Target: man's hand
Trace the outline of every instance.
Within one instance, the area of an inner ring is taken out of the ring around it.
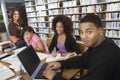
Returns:
[[[52,62],[48,63],[48,64],[46,69],[59,69],[61,66],[62,65],[58,62]]]
[[[45,71],[44,69],[43,76],[45,76],[48,80],[52,80],[53,78],[56,74],[56,72],[54,70],[50,69],[46,69]]]

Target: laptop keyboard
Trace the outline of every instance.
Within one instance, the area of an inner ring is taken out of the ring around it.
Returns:
[[[42,75],[43,71],[46,69],[47,65],[47,63],[43,64],[43,65],[39,71],[36,77],[34,78],[37,79],[47,79],[43,76]]]

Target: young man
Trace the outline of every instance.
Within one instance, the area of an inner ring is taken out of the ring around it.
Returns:
[[[80,23],[80,27],[79,28],[80,32],[80,36],[85,46],[89,47],[87,51],[81,56],[75,57],[64,61],[58,62],[52,62],[48,64],[47,68],[43,73],[43,75],[47,78],[51,80],[66,80],[65,78],[61,77],[61,75],[55,73],[52,69],[56,69],[61,67],[64,68],[83,68],[87,69],[87,74],[79,79],[82,80],[120,80],[120,48],[117,46],[116,46],[114,42],[110,39],[105,38],[104,33],[104,27],[103,27],[100,19],[97,15],[93,14],[89,14],[82,18],[82,19]],[[52,68],[50,67],[53,66]]]

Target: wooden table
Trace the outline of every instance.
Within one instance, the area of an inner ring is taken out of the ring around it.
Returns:
[[[81,70],[79,69],[64,69],[62,73],[62,77],[63,77],[69,80],[70,79],[77,73]],[[7,80],[9,80],[16,77],[17,76],[22,75],[22,76],[21,80],[33,80],[26,74],[28,73],[23,73],[19,74],[19,72],[12,71],[15,73],[15,74],[16,75],[11,78]],[[5,64],[3,65],[9,66],[11,64],[4,62],[0,61],[0,63]],[[0,53],[1,55],[1,51]]]

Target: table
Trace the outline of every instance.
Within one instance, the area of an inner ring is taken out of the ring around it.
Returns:
[[[62,76],[67,79],[69,80],[70,79],[77,73],[81,70],[79,69],[64,69],[62,73]],[[13,78],[17,76],[22,75],[22,76],[21,80],[33,80],[26,74],[28,73],[22,73],[20,74],[19,72],[15,72],[14,70],[15,76],[14,76],[11,78],[7,80],[9,80]],[[0,63],[5,64],[3,65],[9,66],[11,64],[4,62],[0,61]],[[1,54],[1,53],[0,52],[0,54]]]

